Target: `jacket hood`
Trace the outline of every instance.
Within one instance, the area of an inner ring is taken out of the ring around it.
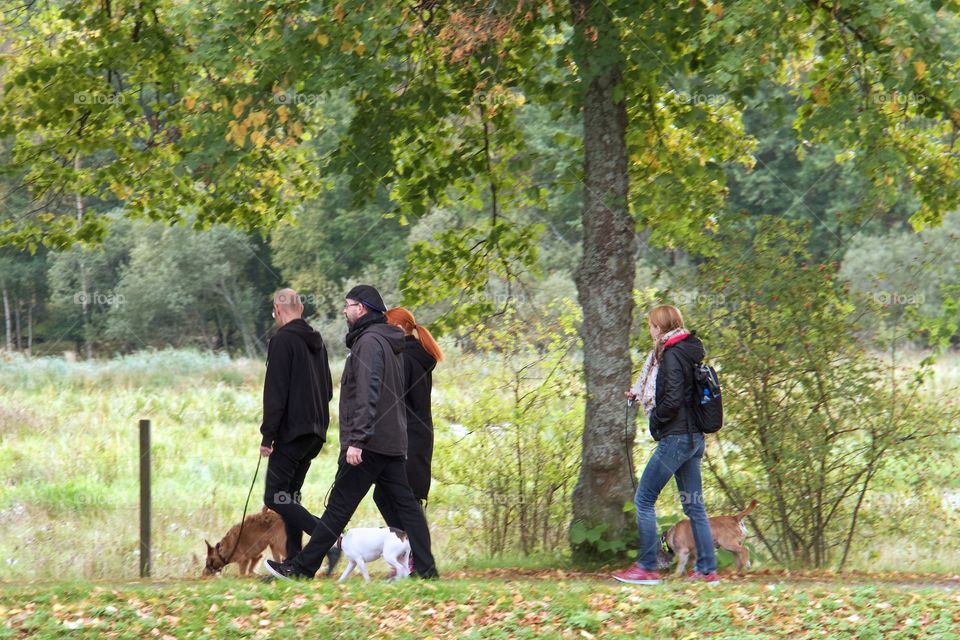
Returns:
[[[405,336],[405,349],[404,354],[413,359],[426,371],[432,371],[438,362],[431,356],[417,339],[413,336]]]
[[[699,363],[705,358],[705,349],[701,340],[692,332],[690,335],[667,348],[668,349],[676,349],[693,363]]]
[[[386,339],[390,345],[395,354],[399,354],[404,350],[404,340],[405,336],[403,331],[398,327],[383,322],[369,325],[366,329],[367,332],[378,334]]]
[[[324,345],[321,335],[306,322],[301,317],[288,323],[281,327],[280,331],[288,331],[300,337],[307,345],[311,352],[316,352],[321,350]]]

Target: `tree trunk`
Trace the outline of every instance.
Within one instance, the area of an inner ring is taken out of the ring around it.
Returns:
[[[22,351],[22,341],[21,318],[21,299],[17,296],[14,300],[15,338],[16,351]]]
[[[28,356],[32,356],[33,332],[33,319],[32,312],[36,302],[36,296],[35,292],[31,292],[31,296],[28,308],[27,317],[27,346],[26,350]]]
[[[90,320],[90,306],[89,293],[87,287],[84,253],[85,249],[81,247],[79,251],[79,274],[81,290],[81,299],[83,323],[82,331],[84,340],[85,354],[87,360],[93,360],[92,331]],[[77,223],[77,229],[81,226],[85,213],[85,205],[81,194],[78,190],[75,194],[75,200]],[[76,154],[74,160],[74,168],[78,175],[81,168],[80,155]]]
[[[6,335],[5,347],[8,352],[12,351],[12,328],[10,307],[8,290],[4,287],[2,294],[3,300]]]
[[[626,450],[634,441],[635,426],[624,423],[624,391],[629,388],[631,368],[629,343],[633,306],[635,224],[628,208],[628,157],[626,141],[627,119],[626,104],[615,96],[622,81],[618,33],[606,3],[592,0],[571,0],[576,36],[575,51],[583,91],[584,151],[583,255],[575,276],[583,317],[582,330],[586,399],[582,462],[578,482],[573,493],[573,521],[591,527],[605,523],[604,539],[632,539],[636,537],[634,521],[624,512],[624,504],[632,500],[632,473]],[[587,560],[596,554],[594,549],[581,545],[574,547],[574,559]]]
[[[220,282],[220,292],[227,304],[229,310],[233,318],[243,343],[246,356],[251,359],[255,359],[258,355],[255,338],[252,331],[248,326],[248,320],[244,315],[231,294],[229,288],[225,282]]]

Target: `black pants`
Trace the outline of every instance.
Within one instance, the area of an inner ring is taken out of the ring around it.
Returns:
[[[404,457],[383,456],[364,449],[361,464],[354,466],[346,463],[344,453],[340,458],[337,475],[332,489],[329,503],[308,543],[298,555],[289,561],[298,571],[312,576],[320,568],[323,558],[335,543],[374,482],[384,491],[396,508],[397,517],[402,528],[408,535],[414,560],[414,573],[422,577],[434,577],[438,575],[430,547],[430,535],[424,514],[418,502],[414,497],[407,480]]]
[[[279,514],[284,522],[287,538],[285,558],[290,559],[302,550],[302,533],[311,533],[319,520],[301,505],[301,490],[312,461],[319,453],[324,442],[320,437],[313,435],[306,435],[287,443],[275,443],[268,461],[265,485],[264,505]]]

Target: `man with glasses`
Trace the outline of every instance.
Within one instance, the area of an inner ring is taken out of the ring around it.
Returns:
[[[301,505],[301,490],[312,461],[319,453],[325,440],[330,417],[328,404],[332,398],[332,382],[325,345],[320,334],[302,319],[303,307],[300,296],[290,288],[276,292],[273,305],[273,315],[279,328],[269,343],[263,394],[263,421],[260,429],[262,436],[260,450],[261,456],[269,457],[265,483],[264,505],[281,515],[287,535],[286,558],[301,552],[303,532],[312,533],[318,519]],[[330,572],[339,557],[339,548],[330,558]]]
[[[403,372],[401,358],[404,342],[403,330],[386,323],[386,308],[378,291],[370,285],[357,285],[347,294],[343,312],[349,327],[345,342],[349,350],[341,381],[339,414],[341,455],[329,502],[308,543],[299,554],[280,563],[265,559],[265,568],[275,577],[287,579],[312,578],[320,567],[324,556],[334,545],[369,489],[376,484],[393,503],[403,528],[409,537],[414,563],[413,574],[423,578],[437,578],[438,574],[430,547],[430,535],[425,516],[408,483],[405,464],[407,446]]]

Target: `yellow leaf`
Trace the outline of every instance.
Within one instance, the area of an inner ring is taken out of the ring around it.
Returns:
[[[262,132],[258,130],[251,133],[250,137],[251,141],[254,145],[258,149],[262,147],[265,142],[266,138]]]
[[[328,45],[330,40],[326,34],[318,33],[316,39],[319,44],[324,47]]]
[[[920,80],[925,76],[926,67],[926,63],[921,59],[917,59],[919,60],[914,61],[914,67],[916,74],[917,79]]]
[[[334,12],[334,17],[337,22],[342,22],[345,16],[344,7],[342,2],[336,5]]]
[[[341,44],[340,51],[346,53],[350,53],[353,49],[353,44],[348,40],[344,40]]]
[[[243,146],[247,134],[248,128],[247,124],[242,124],[237,121],[232,121],[228,123],[229,131],[225,138],[227,141],[231,141],[238,146]]]
[[[365,51],[365,45],[361,42],[362,43],[358,43],[354,49],[354,53],[358,55],[362,55]]]
[[[822,106],[829,103],[829,91],[822,85],[817,83],[811,90],[812,97],[815,103]]]
[[[245,121],[249,126],[256,127],[262,126],[265,122],[267,117],[265,112],[260,111],[256,111],[250,113]]]
[[[235,104],[232,111],[233,115],[237,118],[242,114],[246,107],[252,100],[252,96],[247,96],[246,98],[240,101]]]
[[[129,191],[126,186],[116,182],[112,182],[110,186],[115,195],[121,200],[125,200],[129,195]]]
[[[709,7],[708,10],[711,13],[718,19],[722,17],[724,12],[724,8],[722,3],[718,2]]]
[[[196,103],[196,99],[192,96],[185,96],[183,100],[185,106],[187,110],[193,110]]]
[[[289,112],[288,108],[284,105],[279,106],[276,111],[278,120],[282,124],[286,122],[288,118]]]

